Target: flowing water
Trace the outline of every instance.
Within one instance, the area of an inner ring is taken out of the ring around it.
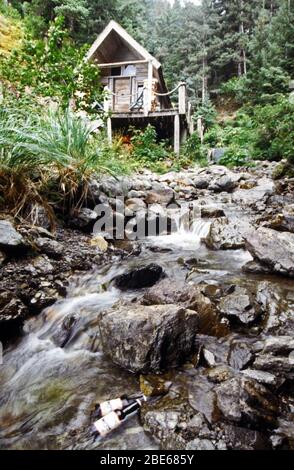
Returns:
[[[91,423],[91,412],[95,403],[108,398],[138,391],[138,378],[116,367],[102,354],[98,334],[98,313],[123,298],[132,299],[144,294],[137,291],[122,293],[113,286],[113,278],[129,269],[151,263],[159,263],[171,280],[185,281],[192,277],[195,283],[204,280],[212,285],[221,279],[228,281],[237,276],[242,277],[241,268],[251,257],[245,250],[226,252],[207,250],[200,240],[209,230],[209,222],[197,220],[190,231],[180,226],[177,232],[171,235],[155,237],[142,241],[141,256],[113,260],[96,271],[72,280],[65,299],[61,300],[38,316],[26,322],[23,336],[5,352],[3,365],[0,369],[0,448],[32,449],[56,448],[75,449],[91,448],[120,449],[156,449],[159,445],[145,434],[135,416],[103,442],[93,443],[88,431]],[[61,326],[67,322],[70,326],[68,335]]]

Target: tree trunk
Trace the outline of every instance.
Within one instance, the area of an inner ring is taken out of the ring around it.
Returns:
[[[207,58],[206,53],[204,56],[203,54],[202,65],[203,72],[202,75],[202,103],[204,104],[207,98],[208,81],[207,74]]]

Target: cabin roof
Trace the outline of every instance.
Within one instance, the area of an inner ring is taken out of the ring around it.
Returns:
[[[141,45],[123,28],[116,22],[113,19],[104,30],[99,34],[97,38],[91,47],[86,56],[88,60],[92,59],[98,51],[102,49],[109,42],[113,42],[113,38],[118,36],[126,46],[126,47],[140,58],[144,60],[152,62],[153,66],[158,70],[162,67],[161,66],[160,62],[155,58]],[[108,61],[111,62],[111,60]]]

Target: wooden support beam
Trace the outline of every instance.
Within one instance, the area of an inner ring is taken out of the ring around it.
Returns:
[[[108,117],[107,120],[107,136],[109,144],[112,144],[112,122],[110,117]]]
[[[148,112],[151,112],[152,108],[152,94],[153,76],[153,65],[151,61],[148,64]]]
[[[176,114],[174,118],[174,150],[175,154],[179,155],[180,153],[180,118],[179,114]]]
[[[110,63],[99,63],[97,64],[99,68],[112,68],[121,66],[126,65],[132,65],[148,63],[148,61],[146,60],[131,60],[129,61],[118,62]]]
[[[178,96],[178,100],[179,114],[186,114],[186,83],[182,82],[180,86],[179,87]]]

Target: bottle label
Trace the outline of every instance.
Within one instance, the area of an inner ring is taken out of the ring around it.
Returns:
[[[94,426],[100,435],[103,437],[110,433],[113,430],[120,426],[121,422],[118,417],[116,413],[113,411],[112,412],[108,414],[99,420],[94,423]]]
[[[119,398],[117,399],[106,401],[100,404],[100,406],[101,416],[103,417],[115,410],[120,410],[123,408],[123,404],[121,399]]]

